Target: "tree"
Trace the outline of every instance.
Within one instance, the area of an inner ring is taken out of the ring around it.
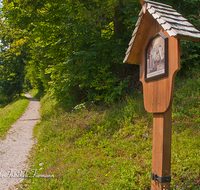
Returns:
[[[1,90],[0,88],[1,94],[2,94],[7,97],[8,100],[12,99],[16,94],[21,94],[23,89],[24,75],[24,70],[26,55],[25,48],[25,44],[26,38],[24,38],[24,33],[22,32],[24,31],[11,29],[6,19],[1,18],[1,30],[0,37],[1,41],[0,62],[0,82]]]
[[[6,22],[6,26],[9,31],[10,39],[6,41],[9,42],[10,47],[6,50],[8,61],[10,63],[17,59],[16,65],[25,65],[26,76],[31,82],[32,86],[42,91],[50,91],[52,96],[66,104],[74,102],[91,101],[103,101],[110,103],[123,97],[129,90],[134,88],[134,84],[138,81],[138,66],[127,64],[122,64],[125,52],[138,18],[138,14],[141,8],[140,2],[136,0],[131,1],[127,0],[59,0],[47,0],[38,1],[32,0],[14,0],[12,1],[4,0],[3,13]],[[184,14],[189,18],[193,19],[193,23],[199,26],[199,17],[196,17],[197,13],[193,8],[195,3],[186,0],[180,4],[181,1],[167,0],[167,3],[172,5],[184,12],[188,5],[190,14]],[[197,51],[199,47],[191,45],[191,51]],[[192,55],[192,60],[198,59],[197,52]],[[185,58],[182,60],[188,60],[190,56],[184,53]],[[190,46],[185,43],[184,47]],[[19,46],[23,51],[19,51]]]
[[[56,0],[44,1],[26,1],[17,0],[13,1],[5,1],[4,8],[4,16],[8,18],[9,23],[19,29],[25,29],[28,33],[29,38],[27,55],[28,59],[26,70],[33,86],[41,90],[50,90],[55,97],[62,101],[74,101],[93,100],[97,101],[104,100],[108,102],[114,101],[115,99],[123,97],[128,82],[126,73],[128,70],[130,75],[130,66],[125,66],[121,65],[124,55],[125,49],[130,38],[130,35],[136,21],[139,10],[139,2],[135,1],[131,2],[126,0],[110,0],[102,1],[98,0],[94,1],[90,0],[83,1],[79,0],[72,1],[72,0],[59,1],[59,5]],[[132,17],[127,19],[128,15]]]

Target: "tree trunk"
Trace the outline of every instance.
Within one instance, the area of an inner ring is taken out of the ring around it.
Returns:
[[[115,8],[115,14],[113,19],[114,25],[114,34],[120,36],[118,37],[122,37],[125,30],[125,27],[123,23],[123,15],[124,15],[122,11],[124,7],[123,2],[123,0],[119,0],[118,4]]]

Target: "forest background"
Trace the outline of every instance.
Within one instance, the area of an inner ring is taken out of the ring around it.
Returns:
[[[130,39],[136,23],[141,6],[139,0],[49,0],[3,0],[0,15],[1,28],[0,35],[0,87],[1,101],[8,101],[24,90],[26,91],[31,88],[35,88],[44,93],[50,92],[51,96],[68,107],[69,106],[88,101],[99,102],[104,102],[107,104],[111,104],[124,97],[131,92],[138,89],[140,86],[138,73],[139,69],[138,65],[124,64],[122,62]],[[200,30],[200,0],[157,0],[160,2],[171,5],[192,23],[196,28]],[[195,42],[181,41],[183,52],[181,63],[182,68],[178,75],[186,76],[192,75],[191,68],[199,69],[200,44]]]
[[[5,134],[10,127],[11,119],[16,114],[23,113],[28,103],[25,98],[19,97],[5,107],[5,105],[23,92],[31,90],[31,96],[39,98],[44,95],[40,100],[41,104],[40,114],[41,120],[34,129],[34,136],[37,142],[31,152],[30,159],[30,171],[37,170],[38,174],[47,175],[53,174],[56,178],[26,178],[23,184],[19,185],[19,189],[133,189],[150,190],[151,180],[150,176],[152,152],[153,114],[149,114],[145,111],[143,102],[142,87],[139,81],[139,65],[122,63],[141,8],[139,0],[47,0],[3,0],[1,5],[0,56],[0,135]],[[172,109],[172,163],[171,172],[172,178],[171,189],[200,189],[200,165],[199,161],[200,127],[200,83],[199,70],[200,43],[181,40],[183,51],[181,59],[181,69],[176,77]],[[192,23],[200,31],[200,0],[160,0],[160,2],[171,5]],[[18,107],[23,107],[20,112]]]

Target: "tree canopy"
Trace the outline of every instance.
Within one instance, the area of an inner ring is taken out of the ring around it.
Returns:
[[[141,6],[139,0],[58,0],[3,0],[3,7],[1,11],[1,30],[0,37],[1,41],[0,64],[0,79],[1,93],[5,93],[8,96],[12,96],[17,93],[21,92],[22,87],[27,86],[31,86],[42,91],[50,91],[52,97],[69,104],[74,102],[91,101],[103,101],[110,103],[125,96],[131,90],[138,86],[138,66],[127,64],[122,64],[122,60],[136,23]],[[199,4],[198,0],[191,1],[185,0],[169,0],[165,1],[159,0],[162,2],[171,5],[186,17],[200,30]],[[187,73],[188,68],[198,66],[199,48],[199,44],[183,41],[182,46],[188,51],[183,51],[183,74]]]

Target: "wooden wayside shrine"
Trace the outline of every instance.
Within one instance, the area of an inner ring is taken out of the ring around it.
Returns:
[[[180,60],[181,52],[180,39],[189,40],[199,42],[200,40],[200,32],[180,14],[175,10],[171,6],[153,1],[145,0],[140,0],[142,8],[134,31],[125,56],[124,63],[126,62],[140,65],[140,80],[143,85],[144,107],[149,113],[153,113],[153,141],[151,181],[151,190],[169,190],[170,186],[171,176],[170,172],[171,166],[171,137],[172,115],[172,103],[174,88],[175,77],[180,68]]]

